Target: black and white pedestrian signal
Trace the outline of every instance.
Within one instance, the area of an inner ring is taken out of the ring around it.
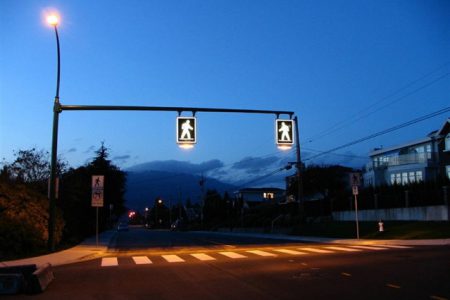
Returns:
[[[196,139],[196,118],[194,117],[177,117],[177,128],[176,132],[177,138],[177,143],[183,145],[195,144],[197,142]]]
[[[294,120],[286,119],[277,119],[275,128],[276,144],[280,146],[292,146],[294,143]]]

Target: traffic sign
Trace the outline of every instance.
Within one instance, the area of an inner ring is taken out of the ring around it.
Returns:
[[[92,178],[91,191],[92,189],[91,198],[91,206],[94,207],[103,207],[104,203],[104,176],[102,175],[93,175]]]
[[[361,174],[356,172],[357,173],[350,173],[350,182],[351,186],[360,186],[361,184]]]
[[[177,122],[176,120],[177,125],[176,129],[177,143],[180,144],[195,144],[196,142],[196,118],[194,117],[177,117]]]
[[[353,186],[352,187],[353,195],[355,196],[359,194],[358,187],[359,186],[355,185]]]
[[[294,144],[294,120],[286,119],[277,119],[276,122],[275,130],[276,142],[277,145],[282,145],[289,146]]]

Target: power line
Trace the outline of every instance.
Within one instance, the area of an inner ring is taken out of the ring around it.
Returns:
[[[430,72],[412,81],[389,95],[384,97],[380,100],[365,108],[356,113],[353,117],[347,118],[347,119],[337,123],[325,130],[312,137],[307,139],[309,143],[326,136],[330,134],[340,130],[350,124],[360,120],[381,110],[393,104],[434,84],[441,80],[450,75],[448,72],[421,86],[402,96],[401,96],[374,110],[370,111],[370,109],[374,107],[388,99],[398,94],[402,91],[405,90],[416,83],[426,78],[447,66],[450,65],[450,62],[446,62],[446,63],[437,68]],[[360,114],[366,112],[364,111],[369,111],[361,116]]]
[[[368,140],[397,130],[414,124],[425,120],[445,113],[450,111],[450,106],[440,110],[420,117],[404,123],[395,126],[376,133],[370,135],[331,149],[315,155],[311,157],[304,159],[304,161],[308,161],[329,153],[345,148],[362,142]]]

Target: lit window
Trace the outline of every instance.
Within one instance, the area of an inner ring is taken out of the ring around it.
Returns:
[[[273,199],[274,197],[274,193],[263,193],[263,197],[266,199]]]
[[[446,166],[446,173],[448,178],[450,179],[450,165],[448,166]]]

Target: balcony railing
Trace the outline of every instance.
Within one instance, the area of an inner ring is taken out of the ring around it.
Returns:
[[[374,169],[390,167],[391,166],[395,166],[413,164],[425,164],[429,162],[433,157],[433,153],[429,152],[424,153],[416,153],[408,154],[393,156],[386,157],[386,161],[375,161],[369,162],[366,166],[366,171],[370,171]]]

